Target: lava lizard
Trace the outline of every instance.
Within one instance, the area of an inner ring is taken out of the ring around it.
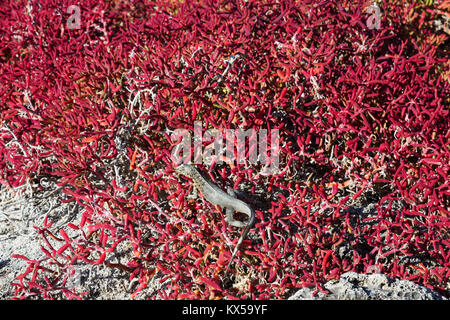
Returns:
[[[193,165],[183,164],[175,168],[175,171],[192,179],[195,187],[203,195],[206,200],[214,205],[226,208],[226,214],[225,221],[230,225],[241,228],[245,226],[245,227],[237,243],[225,272],[225,277],[228,273],[228,270],[245,237],[246,237],[254,222],[255,218],[254,210],[246,203],[236,198],[232,189],[229,189],[229,194],[226,193],[214,184],[203,177]],[[233,218],[234,210],[245,214],[249,217],[248,223],[246,224]]]

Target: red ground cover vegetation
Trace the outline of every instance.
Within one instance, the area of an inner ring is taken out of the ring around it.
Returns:
[[[55,232],[49,221],[37,228],[42,237],[44,259],[36,260],[14,255],[28,261],[28,267],[15,283],[17,299],[33,296],[44,298],[83,298],[83,293],[67,287],[71,266],[79,263],[100,264],[124,270],[140,283],[133,295],[146,290],[149,280],[158,275],[167,286],[157,294],[163,299],[266,299],[285,298],[291,288],[311,286],[323,291],[321,285],[347,271],[370,272],[376,270],[394,278],[411,280],[449,296],[450,259],[449,220],[449,101],[448,34],[436,28],[435,22],[449,16],[449,6],[442,1],[430,6],[420,1],[383,1],[379,28],[368,28],[367,1],[96,1],[79,1],[81,29],[67,28],[69,1],[23,1],[2,1],[0,8],[0,181],[12,188],[30,182],[39,187],[41,179],[51,180],[60,187],[64,201],[75,201],[83,208],[81,222]],[[193,130],[194,121],[202,121],[203,128],[280,130],[280,173],[268,176],[260,175],[261,166],[233,165],[198,166],[201,171],[222,187],[233,186],[246,192],[246,201],[255,208],[257,221],[232,267],[232,283],[221,278],[240,232],[226,225],[223,215],[205,201],[188,197],[192,192],[190,181],[176,177],[169,155],[174,146],[169,133],[178,128]],[[119,264],[114,258],[123,247],[131,249]],[[239,54],[225,74],[228,60]]]

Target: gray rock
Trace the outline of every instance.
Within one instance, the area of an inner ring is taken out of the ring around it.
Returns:
[[[339,280],[333,280],[328,282],[323,286],[331,293],[327,294],[320,292],[313,297],[314,288],[303,288],[299,290],[288,299],[291,300],[447,300],[446,298],[435,292],[427,288],[407,280],[396,280],[388,277],[382,274],[360,274],[352,272],[342,274]]]

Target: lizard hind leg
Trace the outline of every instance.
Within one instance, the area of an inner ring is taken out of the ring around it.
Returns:
[[[235,220],[233,216],[234,214],[234,210],[231,208],[226,208],[226,211],[225,220],[227,223],[228,224],[236,227],[241,228],[245,227],[245,223],[242,222],[238,220]]]
[[[234,209],[230,208],[225,208],[225,222],[229,225],[231,225],[240,228],[242,228],[246,225],[242,222],[234,219]],[[216,209],[219,211],[221,211],[221,207],[218,205],[217,204]]]
[[[238,220],[234,219],[234,209],[230,208],[226,208],[225,213],[226,213],[225,218],[225,222],[226,220],[227,224],[240,228],[246,227],[245,226],[246,224]],[[235,192],[232,188],[228,188],[227,191],[228,194],[233,197],[236,198],[236,194]]]

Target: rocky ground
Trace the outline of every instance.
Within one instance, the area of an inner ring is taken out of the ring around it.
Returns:
[[[54,222],[55,229],[64,228],[69,233],[71,229],[65,228],[68,222],[76,222],[78,210],[77,205],[60,203],[57,194],[32,194],[30,186],[13,190],[3,187],[0,191],[0,299],[9,299],[14,297],[14,287],[11,283],[17,282],[16,277],[26,270],[27,264],[24,260],[10,257],[14,254],[20,254],[32,259],[38,259],[44,256],[40,248],[41,243],[37,231],[33,226],[41,226],[46,215]],[[129,299],[129,292],[128,275],[122,270],[107,268],[102,265],[77,265],[73,286],[81,286],[83,291],[88,291],[87,299]]]
[[[406,280],[394,280],[382,274],[358,274],[353,272],[342,274],[339,280],[329,281],[323,287],[330,292],[326,294],[319,291],[316,296],[313,296],[315,289],[303,288],[299,290],[288,299],[290,300],[302,300],[306,299],[329,300],[339,300],[343,299],[348,300],[446,300],[446,298],[427,288]]]

